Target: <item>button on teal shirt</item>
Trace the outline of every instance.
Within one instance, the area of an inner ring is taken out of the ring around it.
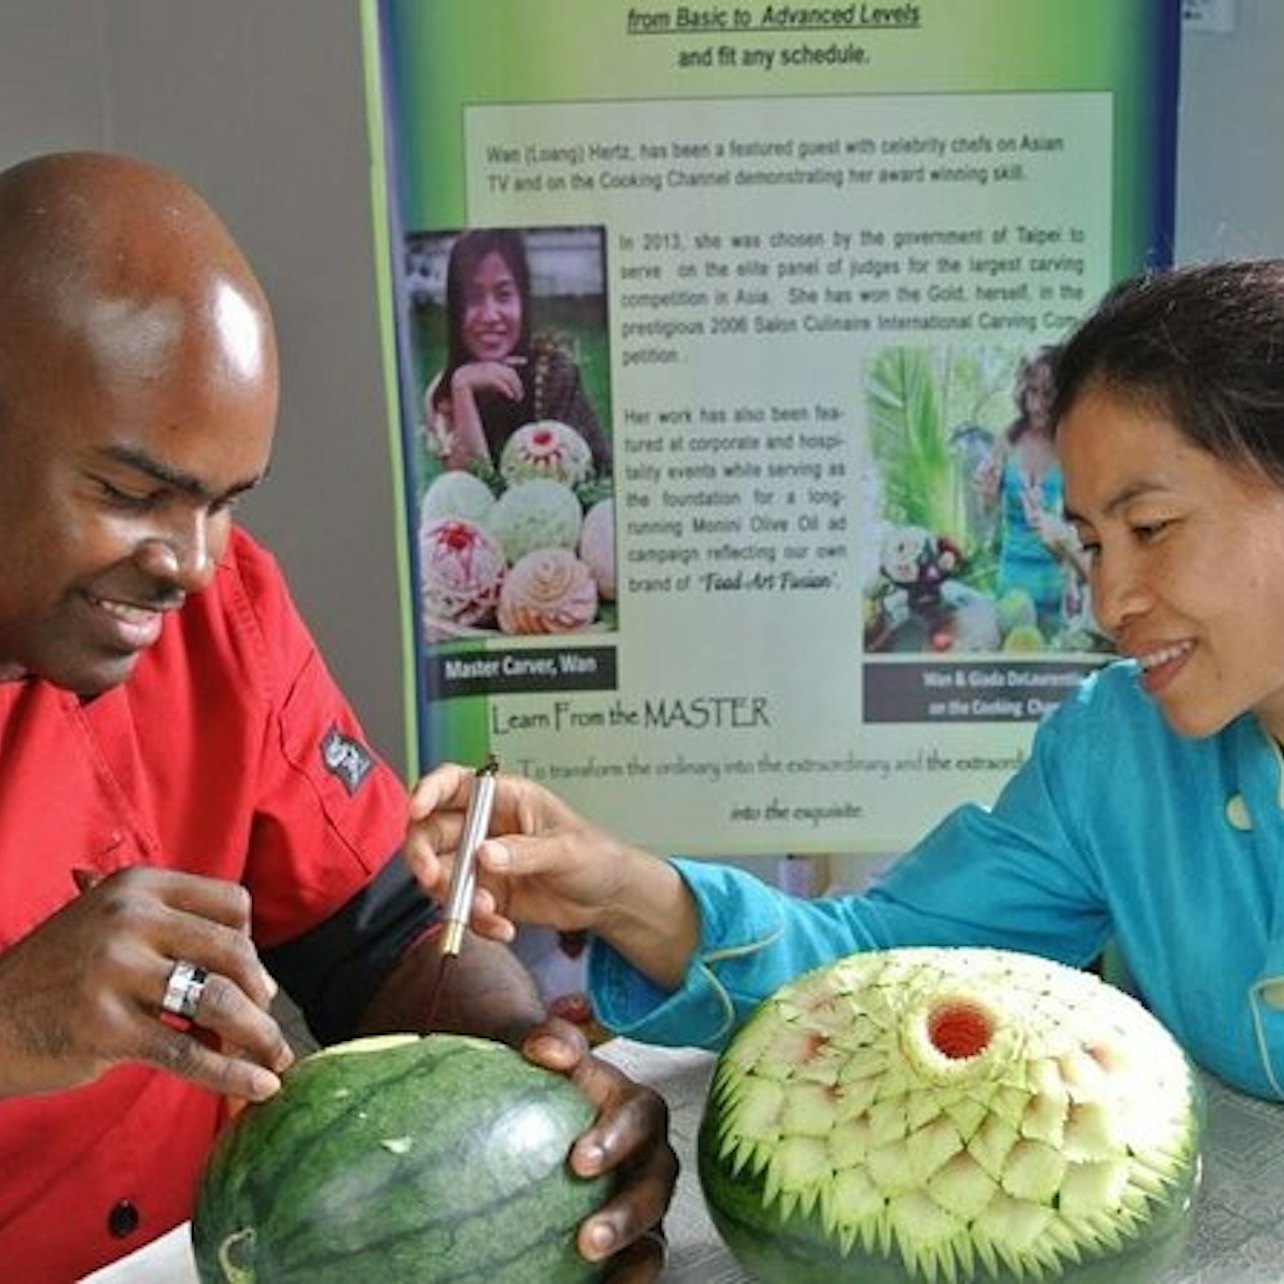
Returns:
[[[908,945],[985,945],[1037,953],[1078,967],[1097,956],[1109,940],[1118,945],[1138,993],[1199,1064],[1245,1092],[1284,1099],[1284,1009],[1284,964],[1284,795],[1279,748],[1250,714],[1211,737],[1190,739],[1175,735],[1137,681],[1136,666],[1122,661],[1098,672],[1039,728],[1030,755],[991,809],[968,805],[951,814],[865,895],[808,901],[788,898],[748,873],[704,861],[674,861],[697,901],[702,925],[701,945],[679,991],[660,992],[601,941],[594,942],[589,978],[600,1019],[613,1030],[647,1042],[718,1048],[759,1001],[795,975],[852,952]]]

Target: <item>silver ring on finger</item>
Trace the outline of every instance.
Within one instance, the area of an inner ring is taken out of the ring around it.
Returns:
[[[206,969],[185,960],[177,960],[170,972],[161,1004],[162,1011],[172,1016],[187,1020],[194,1020],[207,982],[208,974]]]

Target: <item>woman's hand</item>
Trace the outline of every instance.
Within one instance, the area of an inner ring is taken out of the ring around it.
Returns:
[[[499,776],[490,833],[505,836],[504,842],[487,841],[478,850],[480,893],[473,908],[472,928],[480,935],[502,941],[511,940],[518,920],[566,930],[595,929],[603,911],[609,909],[620,892],[620,876],[626,857],[621,844],[609,834],[591,825],[550,792],[523,777]],[[444,902],[475,774],[456,764],[445,764],[423,778],[412,795],[406,854],[424,890]]]
[[[583,1034],[572,1025],[554,1018],[533,1030],[522,1043],[522,1052],[530,1061],[569,1076],[598,1112],[591,1127],[575,1141],[570,1158],[571,1168],[584,1178],[615,1172],[619,1182],[613,1195],[580,1226],[577,1242],[581,1255],[593,1262],[611,1259],[608,1277],[614,1284],[645,1284],[658,1278],[664,1265],[665,1246],[660,1224],[672,1197],[679,1162],[668,1140],[668,1109],[662,1097],[591,1053]]]
[[[446,467],[453,469],[466,468],[480,461],[490,461],[490,450],[477,398],[480,394],[489,393],[517,402],[524,396],[523,382],[512,360],[470,362],[458,367],[451,377],[447,403],[436,412],[430,404],[426,408],[429,422],[446,446],[444,460]]]
[[[276,988],[249,939],[250,896],[238,885],[170,870],[135,867],[98,880],[0,956],[0,1096],[57,1091],[93,1081],[117,1063],[145,1061],[224,1094],[256,1101],[272,1094],[293,1053],[268,1009]],[[179,960],[208,972],[191,1025],[162,1016],[162,1003],[171,973]]]
[[[502,775],[498,781],[489,839],[477,848],[478,883],[469,924],[478,935],[501,941],[512,940],[518,921],[567,930],[590,930],[606,940],[659,985],[672,989],[681,981],[699,937],[696,907],[679,875],[668,863],[628,845],[583,818],[548,790],[524,778]],[[434,898],[445,901],[474,775],[457,764],[445,764],[423,777],[412,797],[405,854],[422,887]]]
[[[1000,441],[975,468],[972,479],[982,503],[987,507],[992,506],[997,500],[999,493],[1004,463],[1004,448]]]
[[[487,360],[466,363],[456,368],[451,379],[451,398],[456,402],[462,397],[474,397],[479,393],[490,392],[518,402],[524,394],[523,382],[513,363],[503,360]]]
[[[1059,513],[1044,506],[1042,496],[1037,486],[1029,486],[1022,490],[1023,510],[1027,523],[1042,545],[1051,553],[1058,556],[1065,556],[1073,552],[1078,542],[1073,526]]]

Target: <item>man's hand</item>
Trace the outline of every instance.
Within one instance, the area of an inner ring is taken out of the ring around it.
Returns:
[[[502,945],[468,936],[442,993],[430,1004],[428,997],[440,982],[441,959],[430,936],[422,938],[407,950],[363,1015],[357,1033],[367,1034],[426,1029],[429,1016],[434,1030],[480,1035],[515,1045],[534,1063],[569,1076],[597,1111],[593,1124],[577,1140],[569,1157],[573,1170],[587,1177],[609,1172],[618,1175],[617,1189],[608,1201],[583,1222],[577,1242],[581,1253],[591,1261],[611,1260],[613,1284],[647,1284],[659,1276],[665,1244],[657,1229],[671,1198],[678,1164],[667,1139],[668,1111],[662,1098],[590,1053],[584,1034],[569,1022],[545,1016],[533,982],[515,956]]]
[[[521,1049],[530,1061],[569,1076],[599,1112],[592,1126],[575,1141],[570,1158],[572,1169],[585,1178],[613,1171],[620,1180],[614,1195],[581,1225],[577,1242],[581,1254],[590,1261],[610,1260],[609,1278],[613,1284],[645,1284],[658,1278],[664,1264],[664,1239],[658,1228],[671,1200],[678,1171],[678,1160],[668,1141],[668,1108],[660,1094],[631,1080],[618,1069],[592,1054],[582,1033],[569,1023],[552,1018],[526,1036]]]
[[[90,1082],[115,1065],[130,1061],[151,1063],[223,1094],[255,1101],[271,1096],[294,1054],[268,1008],[277,987],[260,962],[249,937],[250,905],[248,893],[238,885],[168,870],[137,867],[108,876],[88,888],[0,956],[0,1096],[53,1092]],[[209,973],[191,1024],[163,1016],[161,1006],[171,972],[183,960]]]

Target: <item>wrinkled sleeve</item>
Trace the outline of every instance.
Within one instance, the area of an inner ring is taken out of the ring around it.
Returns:
[[[267,726],[259,762],[238,764],[241,771],[254,770],[256,798],[245,875],[254,905],[254,937],[319,1036],[342,1037],[409,941],[433,923],[437,908],[420,895],[399,858],[409,803],[404,785],[368,744],[360,723],[326,667],[294,605],[273,559],[241,540],[236,564],[244,590],[247,632],[260,648]]]
[[[1060,780],[1058,763],[1073,760],[1078,747],[1063,742],[1078,735],[1073,719],[1053,717],[1036,736],[1033,754],[1006,787],[992,810],[968,804],[952,813],[864,895],[805,900],[784,895],[751,873],[708,862],[673,860],[697,904],[702,939],[681,987],[669,994],[655,987],[603,941],[592,942],[590,988],[599,1019],[613,1031],[646,1042],[719,1048],[759,1002],[785,982],[813,968],[860,950],[916,945],[984,945],[1036,953],[1077,966],[1098,955],[1108,935],[1108,917],[1087,844],[1075,823],[1078,785]]]
[[[591,996],[598,1018],[613,1031],[642,1041],[673,1046],[720,1047],[759,1001],[789,978],[835,957],[880,944],[879,936],[863,921],[877,919],[857,902],[793,900],[765,884],[752,873],[714,863],[677,859],[672,861],[696,901],[701,923],[701,941],[682,986],[670,995],[657,988],[600,939],[592,942],[589,966]]]

